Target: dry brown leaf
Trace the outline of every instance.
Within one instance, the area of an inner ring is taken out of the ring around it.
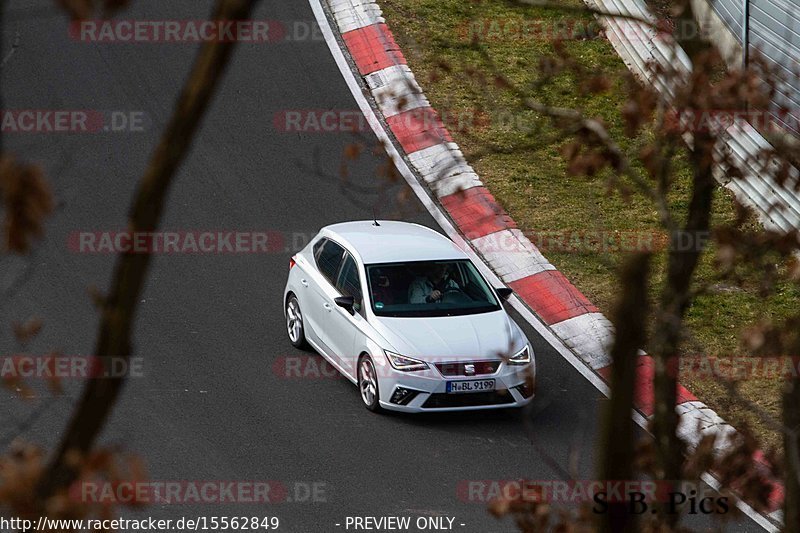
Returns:
[[[0,159],[0,193],[5,209],[5,218],[3,222],[3,229],[5,245],[10,251],[18,253],[27,253],[30,248],[32,239],[41,237],[44,232],[44,218],[52,212],[54,206],[50,186],[44,178],[42,171],[38,166],[32,165],[18,164],[9,155]]]
[[[39,334],[43,326],[43,321],[37,317],[31,317],[24,322],[14,321],[12,324],[12,330],[16,339],[20,344],[25,345],[36,336]]]

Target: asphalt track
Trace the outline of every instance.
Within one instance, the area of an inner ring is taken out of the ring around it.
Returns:
[[[286,248],[271,254],[161,255],[155,259],[140,306],[134,344],[145,375],[131,379],[101,440],[139,453],[146,461],[151,480],[279,480],[293,492],[294,483],[322,485],[325,501],[270,504],[160,505],[122,513],[170,518],[201,516],[279,516],[284,531],[344,531],[345,516],[455,516],[456,531],[514,531],[512,521],[493,519],[482,503],[465,503],[456,495],[459,482],[526,478],[531,480],[592,479],[601,394],[517,317],[535,347],[539,370],[538,396],[531,411],[419,416],[374,416],[361,407],[356,388],[343,379],[288,379],[273,372],[276,359],[299,355],[285,336],[281,297],[292,248],[324,224],[371,217],[373,206],[383,218],[401,218],[439,229],[405,185],[375,178],[384,161],[368,151],[349,165],[350,183],[344,186],[338,174],[345,148],[356,139],[349,133],[284,133],[274,128],[273,115],[286,110],[357,109],[324,42],[320,38],[294,42],[240,45],[169,197],[162,228],[177,230],[275,230],[286,235]],[[72,231],[123,230],[132,192],[163,129],[197,48],[189,44],[106,44],[75,42],[68,36],[68,20],[47,0],[7,2],[2,27],[2,100],[5,109],[85,109],[144,112],[147,118],[144,132],[79,134],[33,133],[3,135],[3,146],[25,160],[39,162],[53,184],[59,206],[47,225],[47,236],[27,263],[7,257],[0,260],[0,290],[20,286],[0,300],[0,353],[16,353],[8,322],[38,315],[45,320],[45,329],[25,350],[32,353],[90,354],[98,320],[86,288],[108,286],[114,256],[72,253],[66,244]],[[80,382],[69,382],[64,395],[53,399],[45,392],[25,403],[4,389],[0,422],[2,446],[18,433],[49,448],[54,445],[80,389]],[[136,0],[120,17],[135,19],[203,19],[210,13],[211,1],[163,2]],[[305,0],[261,3],[254,17],[311,26],[313,16]],[[748,521],[729,530],[759,529]]]

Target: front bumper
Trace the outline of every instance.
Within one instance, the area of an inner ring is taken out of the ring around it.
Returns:
[[[406,412],[441,412],[524,407],[531,402],[535,396],[535,364],[516,366],[502,362],[495,373],[470,376],[444,376],[432,364],[427,370],[412,372],[404,372],[396,370],[383,358],[382,365],[376,360],[380,394],[379,403],[384,409]],[[447,381],[470,381],[485,379],[495,379],[495,391],[447,394]],[[402,400],[398,401],[399,394],[395,394],[402,389],[410,391]]]

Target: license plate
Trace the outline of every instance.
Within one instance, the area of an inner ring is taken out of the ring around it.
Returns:
[[[466,393],[490,391],[495,389],[495,379],[486,379],[484,380],[456,381],[448,381],[446,388],[447,393]]]

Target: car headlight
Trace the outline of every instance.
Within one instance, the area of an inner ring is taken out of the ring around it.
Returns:
[[[508,363],[511,365],[523,365],[531,363],[531,349],[529,345],[526,345],[525,347],[514,355],[509,358]]]
[[[416,359],[401,355],[385,350],[384,351],[387,359],[393,368],[400,371],[418,371],[427,369],[428,367],[427,363]]]

